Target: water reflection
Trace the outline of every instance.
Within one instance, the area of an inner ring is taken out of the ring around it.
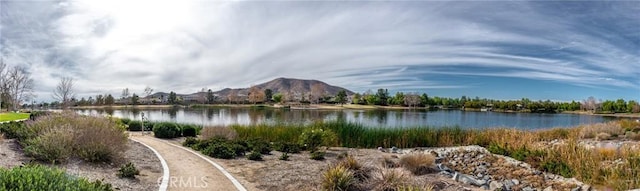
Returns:
[[[507,113],[487,112],[466,112],[455,110],[426,111],[420,110],[290,110],[263,108],[216,108],[196,109],[175,107],[163,109],[139,109],[135,108],[123,109],[99,109],[77,110],[78,113],[90,115],[110,115],[140,120],[142,112],[147,119],[154,121],[168,121],[206,125],[256,124],[265,123],[307,123],[315,121],[321,121],[334,120],[355,122],[374,127],[396,127],[429,126],[437,127],[448,126],[458,126],[466,128],[511,127],[530,129],[575,126],[580,124],[597,123],[612,120],[612,118],[597,116],[562,114]]]

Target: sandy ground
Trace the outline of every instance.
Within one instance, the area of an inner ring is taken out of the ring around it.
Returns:
[[[338,155],[346,152],[364,166],[378,166],[382,165],[385,157],[393,158],[399,156],[399,154],[383,153],[374,149],[339,148],[335,147],[326,150],[325,160],[319,161],[310,159],[308,152],[303,152],[299,154],[289,154],[290,158],[286,161],[278,160],[282,153],[277,151],[272,151],[270,155],[263,155],[263,161],[252,161],[242,157],[230,160],[211,158],[210,156],[209,159],[219,164],[236,178],[242,184],[250,191],[283,191],[314,190],[321,190],[322,173],[332,165],[338,161]],[[478,188],[470,185],[465,185],[443,175],[434,173],[415,177],[420,183],[433,185],[438,190],[452,191],[465,190],[482,190]],[[184,138],[171,140],[170,142],[176,144],[181,144]]]
[[[145,191],[158,190],[158,180],[162,175],[162,169],[159,161],[152,151],[140,144],[130,141],[128,143],[129,148],[124,154],[124,158],[121,162],[113,163],[89,163],[79,160],[73,159],[64,164],[54,166],[65,169],[70,174],[86,178],[92,181],[97,180],[112,184],[113,188],[117,190]],[[14,139],[5,139],[0,144],[0,167],[10,168],[22,165],[31,161],[29,157],[25,157],[19,145]],[[141,173],[134,179],[121,178],[117,177],[117,172],[120,166],[123,161],[131,161]]]
[[[209,163],[196,155],[187,151],[175,147],[160,139],[155,138],[148,134],[146,136],[139,133],[130,133],[130,138],[148,145],[158,151],[158,152],[166,161],[169,168],[170,176],[168,190],[173,191],[177,191],[214,190],[219,191],[232,190],[236,190],[232,182],[225,177],[222,173]]]

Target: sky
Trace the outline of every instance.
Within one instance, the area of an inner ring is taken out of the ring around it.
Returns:
[[[392,92],[416,92],[445,97],[476,96],[497,99],[519,99],[525,97],[535,100],[583,100],[590,96],[600,99],[640,100],[640,1],[508,1],[228,1],[190,0],[146,1],[142,0],[80,1],[23,1],[1,0],[0,5],[0,45],[3,61],[9,65],[26,67],[34,79],[36,100],[52,101],[52,93],[61,77],[74,77],[77,97],[86,97],[109,93],[119,96],[124,88],[141,95],[147,85],[157,92],[193,93],[203,89],[244,88],[280,77],[319,80],[357,92],[385,88]]]

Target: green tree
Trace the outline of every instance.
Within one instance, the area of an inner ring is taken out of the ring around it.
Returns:
[[[169,104],[177,104],[177,94],[175,92],[171,91],[169,94],[168,100]]]
[[[614,112],[615,108],[615,103],[612,101],[609,100],[602,102],[602,111],[607,112]]]
[[[341,107],[345,102],[346,104],[347,99],[346,98],[347,94],[346,96],[346,91],[344,90],[340,90],[336,96],[336,102],[337,102],[341,104]]]
[[[104,104],[107,105],[113,105],[115,102],[115,98],[110,94],[108,94],[105,99]]]
[[[281,103],[283,101],[282,97],[283,99],[283,94],[279,93],[277,93],[273,95],[273,101],[277,103]]]
[[[381,89],[383,88],[379,89],[378,89],[376,94],[375,97],[376,99],[375,104],[378,105],[387,105],[388,103],[389,96],[388,91],[387,89]]]
[[[365,100],[368,105],[372,105],[376,104],[376,100],[377,100],[375,95],[367,94],[369,95],[365,95],[364,98]]]
[[[215,99],[215,95],[214,95],[212,90],[210,89],[208,89],[207,94],[207,103],[210,104],[214,103]]]
[[[420,101],[423,106],[426,106],[431,105],[429,99],[428,95],[425,93],[423,93],[420,97]]]
[[[137,94],[133,93],[132,96],[131,100],[132,104],[133,105],[137,105],[139,100],[139,96]]]
[[[264,90],[265,98],[265,102],[270,102],[273,98],[273,93],[271,89],[266,89]]]
[[[352,94],[352,104],[360,104],[361,102],[362,97],[361,94],[357,93],[356,92],[353,96]]]
[[[623,99],[618,99],[617,101],[616,99],[615,106],[615,112],[623,113],[627,111],[627,104],[625,100]]]
[[[404,104],[404,100],[405,96],[403,92],[396,92],[396,94],[392,99],[392,103],[390,104],[397,105],[402,105]]]
[[[636,108],[640,108],[638,104],[635,100],[630,100],[627,105],[627,112],[630,113],[640,112],[640,111],[636,111]]]

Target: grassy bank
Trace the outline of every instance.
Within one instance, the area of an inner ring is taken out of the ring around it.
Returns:
[[[245,140],[253,140],[257,139],[272,142],[298,143],[302,133],[311,129],[321,129],[335,134],[337,140],[334,145],[326,146],[340,146],[354,148],[398,147],[402,148],[423,147],[436,147],[470,145],[479,145],[487,148],[490,152],[511,157],[528,163],[540,170],[557,174],[567,177],[574,177],[586,183],[621,190],[640,187],[640,152],[640,148],[624,146],[616,147],[590,147],[579,142],[583,140],[609,140],[613,139],[635,141],[640,141],[640,123],[630,120],[623,120],[601,124],[586,125],[570,128],[560,128],[531,131],[512,129],[491,129],[479,130],[454,127],[435,128],[430,127],[390,128],[370,128],[359,124],[338,122],[315,123],[303,126],[297,125],[234,125],[229,128],[235,132],[236,139]],[[558,144],[551,144],[552,140]]]
[[[11,112],[7,113],[0,113],[0,122],[11,121],[20,120],[24,120],[29,118],[30,114],[31,113],[16,113]]]

